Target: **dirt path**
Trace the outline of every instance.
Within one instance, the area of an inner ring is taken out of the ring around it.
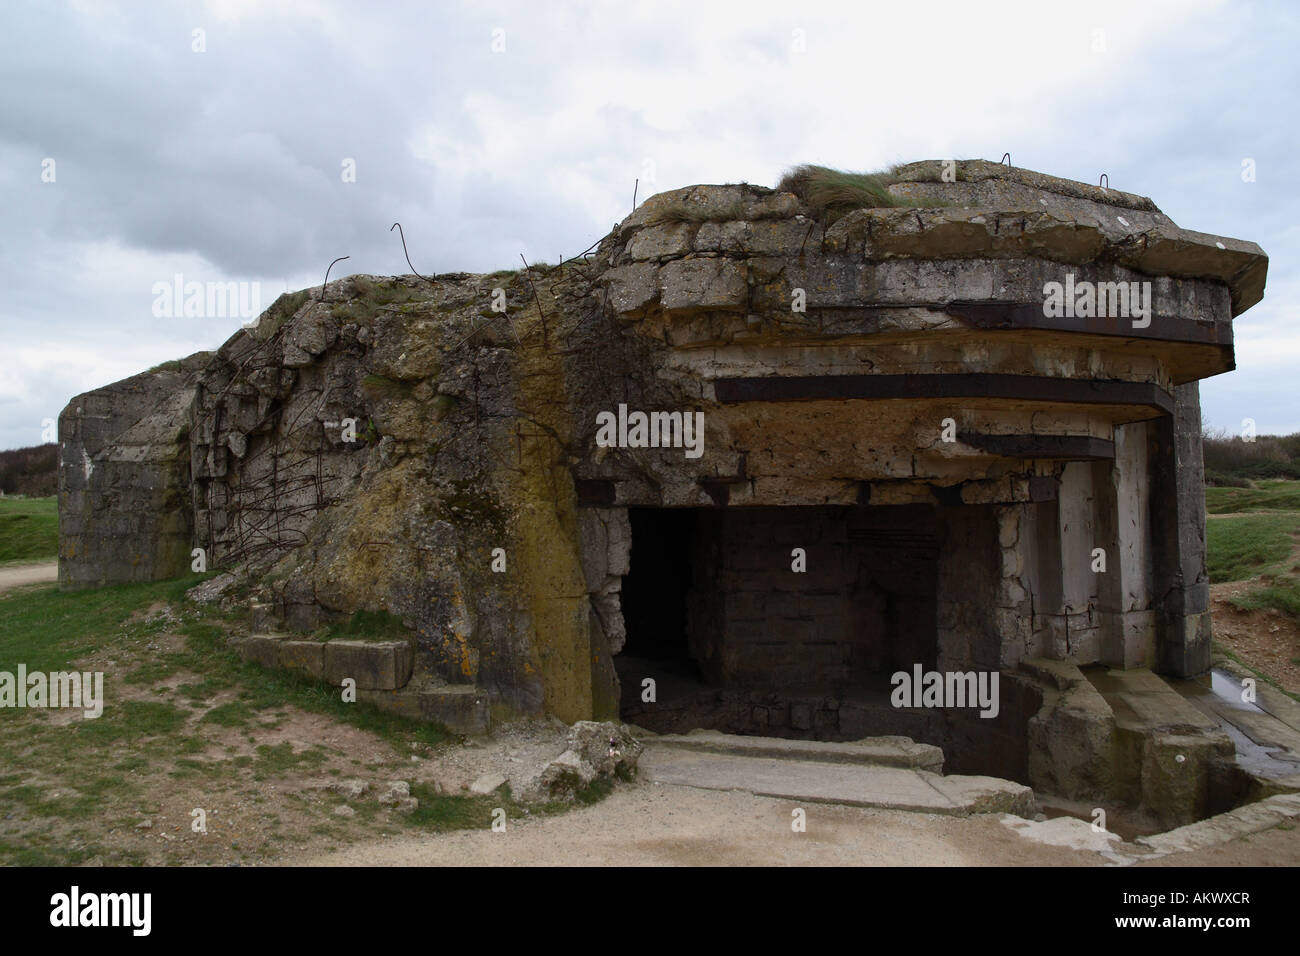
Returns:
[[[1094,866],[1110,862],[1096,851],[1049,845],[1027,838],[1003,823],[998,813],[963,817],[813,804],[805,804],[807,832],[791,831],[793,802],[737,792],[706,791],[687,787],[645,784],[621,788],[597,805],[557,817],[508,824],[506,833],[484,829],[355,844],[332,853],[288,855],[277,861],[285,865],[333,866],[576,865],[701,865],[720,866],[777,865]],[[1223,863],[1294,866],[1300,863],[1300,832],[1267,831],[1242,842],[1197,853],[1197,865]],[[1160,859],[1160,865],[1179,865],[1180,854]]]
[[[0,595],[14,588],[32,584],[53,583],[57,581],[58,567],[58,561],[51,561],[32,564],[14,565],[6,567],[0,567]]]
[[[996,815],[968,818],[806,803],[806,833],[791,831],[793,802],[732,791],[710,791],[681,786],[645,784],[620,788],[600,804],[559,816],[509,824],[506,833],[484,829],[353,845],[330,854],[282,858],[287,865],[568,865],[591,866],[620,865],[972,865],[995,862],[1008,865],[1097,864],[1106,862],[1100,855],[1035,844],[1002,825]]]

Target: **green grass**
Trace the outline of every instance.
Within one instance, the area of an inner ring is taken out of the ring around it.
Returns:
[[[1233,604],[1248,609],[1276,609],[1296,619],[1300,619],[1300,576],[1294,574],[1280,575],[1270,584],[1254,589],[1247,594],[1234,600]]]
[[[246,703],[238,702],[231,702],[214,707],[205,713],[199,722],[209,722],[225,727],[241,727],[247,725],[253,716],[253,710]]]
[[[186,712],[166,702],[128,700],[115,704],[106,704],[102,715],[98,719],[78,720],[71,724],[78,742],[87,747],[100,748],[119,741],[134,745],[146,738],[170,736],[183,726],[188,716]]]
[[[61,592],[51,587],[0,597],[0,670],[13,671],[18,663],[25,663],[29,671],[62,670],[69,661],[124,636],[123,627],[132,614],[156,601],[180,600],[186,590],[203,578],[194,577],[172,581],[122,585],[87,591]],[[131,630],[132,636],[143,637],[161,630],[163,624],[138,622]]]
[[[343,703],[338,688],[293,672],[266,669],[243,660],[225,644],[225,629],[214,619],[198,616],[208,612],[187,604],[190,619],[182,624],[128,619],[156,601],[181,602],[185,592],[202,578],[195,576],[171,581],[118,585],[90,591],[61,592],[51,587],[0,597],[0,670],[13,672],[21,661],[30,672],[67,669],[68,662],[89,652],[146,640],[168,628],[187,637],[183,650],[157,652],[150,661],[121,677],[125,682],[154,683],[179,670],[194,673],[199,679],[176,688],[181,700],[205,700],[221,691],[234,691],[238,704],[219,707],[212,723],[230,725],[238,722],[245,712],[290,705],[329,716],[382,737],[403,751],[412,743],[436,746],[452,738],[441,725],[413,721],[357,703]],[[104,683],[108,703],[101,719],[83,722],[85,727],[100,726],[98,733],[113,739],[138,736],[175,720],[166,714],[181,712],[172,704],[161,702],[142,708],[125,706],[124,713],[110,719],[113,699],[111,675]],[[393,626],[385,618],[362,616],[357,625]]]
[[[1206,488],[1206,507],[1209,514],[1220,514],[1267,511],[1300,511],[1300,481],[1268,480],[1256,482],[1254,488],[1218,487]]]
[[[386,610],[372,611],[362,609],[354,612],[347,621],[329,625],[321,630],[317,636],[325,640],[344,638],[354,640],[360,639],[381,641],[386,640],[406,640],[412,635],[399,618]]]
[[[508,785],[504,785],[494,793],[482,796],[447,795],[440,793],[428,785],[416,783],[411,785],[410,792],[419,802],[417,809],[404,817],[408,826],[442,832],[449,830],[489,828],[493,825],[494,810],[505,810],[506,821],[563,814],[576,806],[591,806],[606,798],[614,789],[614,782],[606,778],[598,778],[575,791],[573,804],[558,800],[545,803],[524,805],[515,800]]]
[[[678,200],[665,204],[654,213],[648,224],[679,223],[701,223],[711,221],[736,221],[745,219],[745,203],[738,201],[715,206]]]
[[[1207,566],[1211,581],[1216,583],[1245,580],[1261,575],[1262,582],[1244,594],[1231,599],[1236,606],[1251,610],[1272,608],[1300,620],[1300,563],[1291,560],[1300,530],[1300,482],[1287,480],[1258,480],[1252,488],[1212,487],[1206,489],[1207,523]]]
[[[865,208],[924,207],[934,208],[949,205],[941,200],[894,195],[888,190],[889,186],[900,181],[895,172],[896,167],[874,172],[852,172],[815,165],[799,165],[787,171],[778,185],[779,190],[794,193],[814,209],[818,218],[836,218],[852,210]]]
[[[0,498],[0,564],[12,562],[31,562],[56,559],[58,552],[58,528],[57,499],[53,497],[41,498]]]
[[[317,748],[310,748],[294,753],[292,744],[287,741],[278,745],[260,745],[255,748],[257,756],[253,764],[253,778],[259,781],[303,767],[318,767],[328,759],[327,754]]]
[[[500,807],[506,810],[507,819],[521,813],[508,796],[497,794],[482,796],[445,795],[439,793],[431,787],[419,783],[411,785],[411,795],[419,801],[417,809],[405,816],[405,822],[410,826],[442,832],[449,830],[491,828],[494,808]]]
[[[338,688],[292,672],[266,669],[243,660],[228,647],[220,612],[183,601],[183,595],[200,577],[64,593],[50,586],[0,597],[0,670],[14,670],[20,661],[32,671],[69,670],[72,661],[94,652],[96,662],[81,669],[104,669],[104,708],[99,719],[58,720],[48,711],[10,711],[0,726],[0,820],[9,818],[22,832],[8,834],[0,824],[0,865],[70,865],[98,858],[113,865],[145,862],[143,853],[95,844],[92,834],[115,825],[128,827],[153,814],[159,785],[201,789],[209,782],[273,782],[294,774],[341,774],[326,746],[259,742],[258,733],[280,721],[290,705],[378,735],[392,746],[398,758],[454,740],[444,727],[382,712],[364,704],[344,703]],[[494,808],[503,807],[509,819],[565,812],[572,804],[519,805],[506,789],[484,797],[447,795],[417,784],[411,788],[420,801],[419,809],[401,822],[434,831],[491,826]],[[391,615],[362,612],[343,624],[343,633],[377,635],[401,627]],[[371,801],[354,805],[358,821],[374,823],[385,812]],[[578,794],[579,805],[603,798],[611,788],[601,783]],[[141,612],[161,601],[171,606],[172,614],[150,618]],[[127,687],[156,689],[145,699],[122,699]],[[229,739],[232,732],[252,744],[252,754],[240,754]],[[172,689],[155,685],[178,673],[188,677]],[[87,823],[86,834],[67,833],[68,821]],[[334,820],[319,824],[347,834]]]
[[[1247,515],[1222,519],[1210,516],[1207,520],[1207,568],[1211,582],[1218,583],[1245,580],[1261,574],[1276,573],[1282,570],[1295,545],[1293,534],[1300,532],[1300,515]]]

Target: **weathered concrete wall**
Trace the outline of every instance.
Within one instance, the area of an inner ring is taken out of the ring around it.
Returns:
[[[201,352],[165,370],[145,373],[73,398],[59,417],[59,532],[60,586],[69,589],[172,577],[188,571],[191,562],[192,518],[188,505],[189,485],[187,436],[194,378],[209,356]]]

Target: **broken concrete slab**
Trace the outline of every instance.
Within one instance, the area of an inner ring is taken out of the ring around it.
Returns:
[[[748,288],[743,264],[724,258],[687,258],[669,262],[660,269],[661,304],[665,312],[684,313],[706,310],[732,310],[742,308],[748,295]]]
[[[471,794],[483,796],[491,794],[507,782],[507,777],[498,773],[489,772],[482,775],[473,781],[468,788]]]
[[[799,801],[958,815],[1001,811],[1024,816],[1034,813],[1033,791],[1021,784],[989,777],[944,776],[914,769],[721,754],[657,746],[658,738],[648,741],[640,763],[643,776],[651,781],[716,790],[741,790],[760,795]]]
[[[521,784],[519,798],[526,801],[570,800],[598,778],[612,778],[631,779],[636,773],[642,746],[627,727],[616,722],[578,721],[569,730],[564,751]]]
[[[684,735],[662,735],[654,738],[654,746],[734,755],[823,762],[900,767],[942,773],[943,751],[934,745],[917,743],[910,738],[901,736],[882,736],[847,742],[835,742],[735,735],[711,730],[696,730]]]
[[[1089,850],[1100,853],[1117,862],[1127,862],[1126,858],[1117,853],[1117,844],[1122,846],[1124,841],[1118,834],[1096,828],[1090,823],[1077,817],[1065,816],[1044,820],[1030,820],[1007,814],[999,820],[1006,826],[1026,839],[1047,845],[1068,847],[1079,850]]]

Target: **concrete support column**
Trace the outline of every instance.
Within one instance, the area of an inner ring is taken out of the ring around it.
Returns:
[[[1156,645],[1155,670],[1174,677],[1198,676],[1209,670],[1211,637],[1208,582],[1205,558],[1205,516],[1199,385],[1194,382],[1175,388],[1175,414],[1150,424],[1150,448],[1152,551]]]
[[[620,599],[623,576],[630,570],[631,530],[627,510],[623,508],[578,508],[579,555],[590,603],[589,628],[592,653],[591,679],[593,715],[595,719],[617,719],[621,689],[612,659],[624,646],[626,634]]]
[[[1101,632],[1094,613],[1099,585],[1098,575],[1092,571],[1092,553],[1098,538],[1092,465],[1088,462],[1069,462],[1062,471],[1059,504],[1059,527],[1061,582],[1061,615],[1053,628],[1053,638],[1050,656],[1058,659],[1071,658],[1082,665],[1099,661]]]
[[[1096,492],[1097,538],[1095,546],[1105,550],[1105,572],[1097,575],[1099,616],[1101,628],[1100,662],[1115,668],[1146,667],[1154,660],[1155,618],[1151,598],[1150,497],[1148,481],[1148,425],[1140,422],[1114,428],[1115,459],[1093,463],[1094,488]]]

